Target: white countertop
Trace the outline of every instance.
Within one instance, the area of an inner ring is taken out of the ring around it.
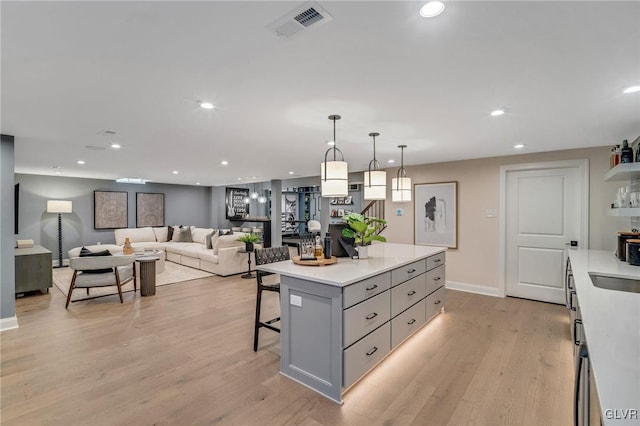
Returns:
[[[348,258],[339,258],[336,264],[324,266],[306,266],[294,264],[292,260],[257,266],[257,269],[334,286],[342,287],[427,257],[446,251],[446,248],[392,243],[370,245],[368,251],[369,258],[356,260]]]
[[[588,273],[592,273],[623,278],[640,279],[640,267],[627,264],[618,260],[612,252],[592,250],[569,250],[569,254],[591,362],[599,396],[602,412],[606,415],[608,409],[613,410],[617,409],[620,418],[620,410],[637,409],[640,416],[640,294],[599,288],[593,285]],[[612,424],[639,425],[640,419],[607,419],[605,415],[603,420],[606,425]]]

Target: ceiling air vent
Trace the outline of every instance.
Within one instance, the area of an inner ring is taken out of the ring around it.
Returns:
[[[334,18],[321,6],[314,2],[307,2],[267,26],[267,29],[273,32],[279,37],[284,38],[288,38],[302,31],[313,27],[317,27],[331,21]]]

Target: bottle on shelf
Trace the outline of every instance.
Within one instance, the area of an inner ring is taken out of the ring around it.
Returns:
[[[634,159],[633,157],[634,157],[632,148],[628,146],[628,140],[625,139],[623,142],[623,146],[620,152],[621,152],[620,159],[620,163],[633,163]]]
[[[615,150],[614,163],[614,167],[618,165],[620,162],[620,149],[621,151],[620,145],[616,145]]]

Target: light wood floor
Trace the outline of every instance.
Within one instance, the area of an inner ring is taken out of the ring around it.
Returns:
[[[127,294],[122,306],[114,296],[73,304],[65,311],[63,295],[54,287],[49,295],[35,295],[16,300],[19,329],[1,333],[1,425],[184,425],[193,424],[270,425],[294,424],[319,425],[571,425],[572,381],[572,348],[568,334],[568,320],[565,307],[511,298],[502,299],[448,290],[447,312],[434,319],[347,394],[342,407],[279,375],[279,334],[263,330],[258,353],[252,351],[252,326],[255,295],[255,280],[215,277],[159,287],[155,297]],[[266,294],[268,310],[277,311],[277,299]]]

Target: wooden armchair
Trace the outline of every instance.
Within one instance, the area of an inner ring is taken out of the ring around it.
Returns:
[[[73,290],[77,288],[91,288],[96,287],[117,286],[120,302],[123,303],[122,291],[121,290],[122,285],[132,280],[134,284],[134,291],[137,289],[137,285],[133,255],[114,255],[116,256],[84,257],[72,257],[69,264],[70,268],[74,270],[65,307],[68,308]]]

